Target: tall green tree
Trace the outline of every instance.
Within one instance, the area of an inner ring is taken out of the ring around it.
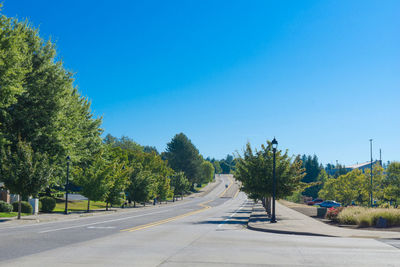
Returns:
[[[303,195],[309,196],[315,199],[318,195],[318,191],[323,187],[318,179],[320,174],[323,169],[322,165],[319,163],[318,158],[316,155],[310,156],[303,155],[302,158],[302,167],[305,168],[306,173],[303,179],[302,178],[302,182],[307,183],[317,183],[316,185],[308,187],[303,191]]]
[[[14,19],[8,19],[3,16],[2,20],[5,24],[8,33],[0,34],[0,44],[9,44],[9,48],[5,45],[2,49],[8,49],[12,55],[11,47],[15,44],[18,50],[23,53],[23,57],[14,56],[14,60],[19,60],[19,63],[12,63],[15,67],[22,66],[23,71],[14,71],[12,86],[9,82],[10,78],[5,74],[0,78],[1,92],[6,88],[15,88],[5,90],[15,92],[12,97],[8,97],[5,105],[0,105],[0,131],[4,141],[15,147],[19,137],[29,143],[35,152],[47,154],[50,164],[54,169],[52,184],[64,184],[65,170],[65,158],[69,154],[73,165],[79,165],[90,159],[95,152],[99,149],[101,141],[100,119],[93,118],[90,108],[90,102],[79,94],[73,83],[73,75],[64,68],[61,61],[57,61],[55,46],[49,41],[44,41],[39,35],[37,30],[30,26],[27,22],[21,23]],[[11,35],[18,35],[18,42],[24,42],[22,46],[14,42],[9,42]],[[7,26],[8,22],[12,26]]]
[[[30,144],[20,139],[14,148],[10,146],[3,154],[1,158],[1,176],[6,186],[10,191],[11,193],[19,195],[18,215],[19,220],[21,217],[21,201],[22,197],[36,196],[48,183],[53,170],[50,166],[47,155],[34,151],[30,145]]]
[[[90,210],[90,201],[102,201],[105,197],[107,191],[106,184],[106,178],[109,174],[110,170],[107,166],[107,161],[104,159],[102,154],[98,153],[95,157],[91,164],[82,169],[83,168],[75,167],[74,170],[74,182],[82,188],[81,193],[84,196],[88,199],[87,208],[87,212],[91,211]]]
[[[173,139],[167,145],[166,151],[164,155],[167,160],[169,165],[174,171],[178,172],[183,171],[188,179],[192,184],[196,182],[200,175],[200,167],[203,160],[198,150],[187,136],[182,133],[175,135]]]
[[[248,142],[242,156],[238,155],[236,166],[236,170],[234,175],[236,179],[242,183],[242,188],[240,189],[249,194],[250,197],[257,199],[261,199],[272,195],[273,172],[273,155],[271,142],[268,141],[266,146],[262,145],[260,150],[253,150]],[[280,150],[276,151],[276,195],[278,199],[292,194],[296,190],[303,186],[301,180],[304,176],[304,171],[300,157],[290,158],[287,153]]]
[[[115,205],[121,205],[121,200],[124,196],[124,192],[127,187],[129,183],[129,178],[131,170],[129,167],[125,166],[125,162],[120,162],[118,158],[113,160],[107,166],[107,170],[108,174],[105,178],[105,186],[106,190],[104,199],[106,203],[106,210],[108,210],[108,204]]]
[[[200,174],[201,179],[199,182],[200,184],[207,183],[211,182],[213,180],[215,171],[212,163],[208,161],[203,161],[203,162],[200,167]]]
[[[400,199],[400,162],[391,162],[387,167],[386,172],[387,174],[383,181],[384,187],[385,185],[384,193],[384,197],[385,199],[399,203]]]
[[[173,192],[173,198],[175,201],[175,196],[180,194],[182,197],[183,199],[183,194],[190,189],[190,183],[185,176],[183,172],[177,172],[179,173],[175,173],[171,178],[171,185]]]
[[[126,190],[129,202],[134,202],[134,206],[136,207],[136,203],[142,202],[145,203],[150,200],[150,185],[155,179],[150,171],[142,170],[142,166],[138,165],[134,167],[130,177],[130,181]]]

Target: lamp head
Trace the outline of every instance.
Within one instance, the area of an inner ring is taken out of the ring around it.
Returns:
[[[67,161],[70,161],[70,156],[69,155],[66,157]]]
[[[272,145],[272,147],[275,151],[277,149],[278,143],[276,139],[275,140],[275,136],[271,143]]]

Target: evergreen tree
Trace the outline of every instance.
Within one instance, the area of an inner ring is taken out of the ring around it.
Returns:
[[[167,148],[164,156],[167,160],[169,165],[174,171],[178,172],[183,171],[191,184],[195,183],[198,179],[200,175],[200,166],[203,160],[198,150],[186,136],[182,133],[175,135],[173,139],[167,144]]]

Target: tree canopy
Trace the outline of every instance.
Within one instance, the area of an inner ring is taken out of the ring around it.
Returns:
[[[253,150],[248,142],[243,153],[243,155],[238,155],[234,177],[243,184],[241,190],[249,194],[250,197],[257,199],[261,199],[272,195],[273,169],[273,154],[271,142],[268,141],[266,146],[262,145],[260,150]],[[277,182],[276,191],[276,196],[280,198],[291,195],[293,191],[302,187],[301,179],[304,177],[304,169],[301,167],[302,163],[299,156],[292,158],[290,158],[286,152],[279,150],[276,153],[276,178]]]

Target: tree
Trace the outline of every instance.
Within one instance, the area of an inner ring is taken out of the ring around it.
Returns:
[[[15,148],[9,147],[3,155],[1,159],[1,175],[6,187],[10,190],[10,192],[19,195],[18,216],[19,220],[21,217],[21,203],[22,197],[36,196],[40,190],[42,190],[48,183],[53,170],[51,168],[46,154],[42,154],[33,150],[29,143],[19,140]]]
[[[170,185],[169,176],[173,175],[173,170],[167,166],[166,162],[162,160],[160,156],[153,152],[151,153],[146,153],[142,151],[132,150],[128,150],[128,158],[130,166],[132,166],[133,171],[131,175],[128,187],[126,192],[131,201],[141,201],[142,196],[146,201],[151,198],[158,198],[161,200],[165,200],[170,193]],[[139,199],[136,199],[136,195],[139,191]],[[143,188],[137,187],[142,184],[142,185],[147,187]]]
[[[128,180],[131,170],[129,167],[125,166],[125,162],[120,162],[119,159],[115,159],[107,165],[107,174],[109,174],[105,176],[105,186],[106,190],[104,199],[106,203],[106,210],[108,210],[108,204],[114,205],[112,204],[121,205],[121,198],[123,198],[123,193],[128,185]]]
[[[175,196],[179,194],[181,194],[182,198],[183,198],[184,191],[185,192],[190,189],[190,183],[185,176],[183,172],[177,172],[179,173],[175,173],[171,178],[171,185],[173,192],[173,198],[175,201]]]
[[[45,42],[39,35],[37,30],[29,26],[27,22],[21,23],[14,19],[8,19],[3,16],[0,23],[5,27],[0,27],[4,34],[0,34],[0,45],[5,44],[2,48],[7,50],[4,54],[10,61],[5,65],[0,62],[0,66],[5,66],[9,63],[13,64],[15,70],[10,69],[0,74],[0,84],[1,92],[12,91],[16,93],[6,93],[8,101],[4,100],[5,105],[0,105],[0,131],[3,138],[3,143],[7,142],[15,147],[19,138],[28,142],[35,152],[47,154],[50,164],[54,170],[51,184],[61,184],[65,175],[65,159],[68,154],[74,165],[79,165],[90,159],[99,149],[101,140],[100,135],[103,130],[99,129],[102,120],[93,118],[90,108],[90,102],[79,94],[73,83],[73,75],[64,69],[61,61],[57,61],[55,46],[49,41]],[[14,46],[23,56],[14,53]],[[15,72],[10,77],[6,76],[12,72]],[[13,36],[19,36],[13,41]]]
[[[107,166],[107,163],[100,152],[95,157],[93,161],[87,168],[83,169],[77,167],[74,169],[75,173],[75,177],[74,182],[82,188],[81,194],[87,198],[88,198],[87,212],[91,211],[90,210],[90,201],[99,201],[103,200],[107,191],[105,180],[107,175],[110,170]]]
[[[302,180],[302,182],[307,183],[313,183],[318,182],[318,179],[322,169],[324,168],[319,164],[317,155],[312,156],[308,155],[310,156],[303,155],[302,158],[302,167],[305,168],[306,172],[305,176]],[[306,188],[303,192],[303,195],[309,196],[315,199],[318,195],[318,191],[323,187],[319,184]]]
[[[186,136],[182,133],[175,135],[173,139],[167,145],[166,151],[164,155],[167,160],[170,167],[176,172],[183,171],[188,179],[192,184],[196,182],[199,176],[199,172],[200,166],[203,160],[198,150]]]
[[[384,186],[385,184],[384,195],[385,199],[398,202],[400,199],[400,162],[391,162],[387,167],[386,172],[387,174],[383,181]]]
[[[220,174],[222,173],[222,169],[220,165],[220,162],[219,161],[216,161],[212,162],[212,163],[214,167],[215,172],[216,174]]]
[[[345,174],[341,175],[337,178],[331,178],[327,180],[322,188],[319,193],[319,197],[326,199],[331,199],[336,200],[340,202],[344,205],[350,205],[353,201],[359,204],[367,204],[369,197],[369,190],[370,186],[368,180],[368,176],[357,169],[352,171]]]
[[[214,177],[214,169],[213,164],[208,161],[203,161],[203,162],[200,167],[200,174],[201,180],[197,182],[201,183],[200,184],[204,183],[208,183],[212,181]]]
[[[17,96],[21,95],[24,91],[24,82],[25,74],[30,71],[32,67],[32,63],[29,57],[29,45],[26,41],[30,32],[26,23],[19,23],[16,19],[8,18],[2,14],[0,17],[0,95],[0,109],[6,108],[17,101]],[[2,4],[0,4],[0,9],[1,11]]]
[[[249,196],[255,199],[261,199],[272,195],[272,186],[273,176],[272,172],[273,162],[273,155],[271,142],[267,140],[267,146],[263,145],[261,146],[261,150],[255,150],[254,153],[249,143],[248,142],[242,156],[238,155],[235,174],[234,173],[235,178],[241,182],[243,187],[240,189],[249,194]],[[301,166],[301,161],[299,156],[291,158],[287,155],[287,151],[283,153],[280,149],[276,153],[276,178],[277,182],[276,187],[276,195],[278,199],[292,194],[293,191],[302,187],[301,179],[304,177],[304,170]]]
[[[144,146],[143,149],[144,152],[149,153],[153,153],[153,152],[158,155],[159,155],[159,153],[157,149],[155,148],[157,147],[151,146]]]
[[[235,161],[233,156],[228,154],[225,159],[223,159],[219,161],[220,167],[222,171],[223,174],[229,174],[233,172],[234,172],[235,168],[236,161]]]
[[[152,177],[152,173],[149,171],[143,171],[141,167],[142,166],[136,166],[130,176],[130,182],[126,190],[129,202],[134,202],[134,207],[136,207],[136,202],[144,202],[144,203],[148,201],[150,197],[150,185],[153,180],[156,180]]]

